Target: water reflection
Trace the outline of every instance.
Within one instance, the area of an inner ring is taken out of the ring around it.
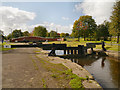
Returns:
[[[120,63],[116,62],[109,58],[110,62],[110,70],[111,70],[110,74],[112,75],[112,81],[114,82],[115,86],[120,88],[120,69],[119,71],[120,67]]]
[[[92,55],[85,57],[74,57],[74,55],[69,57],[64,57],[67,58],[73,62],[78,64],[80,65],[90,72],[94,77],[97,82],[104,88],[116,88],[120,87],[120,69],[119,71],[120,66],[120,62],[116,62],[116,61],[109,58],[98,56],[92,56]],[[56,52],[59,53],[61,55],[63,55],[63,52],[59,51]]]
[[[105,66],[105,62],[104,62],[106,59],[106,57],[102,57],[101,67],[103,68]]]
[[[95,58],[91,57],[84,57],[86,58],[83,57],[81,58],[69,58],[71,61],[80,65],[83,67],[87,65],[87,66],[91,66],[91,64],[97,60],[99,59],[97,58],[93,57]],[[91,58],[92,58],[92,59],[91,60]]]

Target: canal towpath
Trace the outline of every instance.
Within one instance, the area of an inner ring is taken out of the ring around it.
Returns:
[[[64,78],[60,79],[58,79],[59,75],[54,70],[54,67],[57,71],[59,70],[63,71],[68,69],[72,69],[72,73],[73,73],[79,76],[79,77],[83,77],[83,78],[87,76],[89,77],[89,80],[86,80],[82,81],[83,86],[86,88],[101,88],[101,86],[94,80],[93,79],[92,75],[88,74],[90,73],[85,70],[85,69],[78,65],[74,63],[69,60],[65,60],[58,57],[52,57],[46,56],[49,54],[47,54],[48,52],[41,50],[43,49],[37,48],[19,48],[8,51],[2,54],[2,88],[70,88],[69,81],[70,81],[68,78],[68,80]],[[64,75],[60,75],[61,76],[65,77],[64,76]],[[49,64],[46,62],[50,62]],[[53,65],[54,63],[56,65]],[[53,64],[51,64],[52,62]]]

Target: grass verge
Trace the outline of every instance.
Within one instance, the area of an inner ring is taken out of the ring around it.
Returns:
[[[87,80],[87,78],[80,77],[75,74],[73,74],[71,69],[69,69],[62,64],[54,64],[48,61],[49,60],[44,60],[47,58],[43,58],[39,57],[36,55],[36,56],[43,67],[49,72],[51,72],[51,76],[50,74],[51,78],[52,78],[56,81],[59,82],[59,86],[61,87],[68,88],[78,88],[82,89],[85,87],[82,85],[82,81],[84,80]]]

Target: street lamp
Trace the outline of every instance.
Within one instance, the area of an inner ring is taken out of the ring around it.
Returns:
[[[11,30],[11,41],[12,39],[12,28],[8,28]]]

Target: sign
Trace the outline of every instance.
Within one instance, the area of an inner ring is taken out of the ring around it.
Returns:
[[[4,48],[11,48],[11,45],[4,45]]]

